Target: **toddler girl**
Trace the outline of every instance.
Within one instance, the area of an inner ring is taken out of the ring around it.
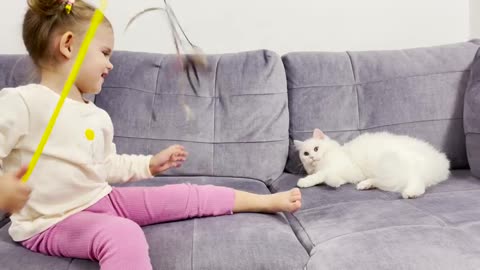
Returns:
[[[83,98],[82,94],[95,94],[100,91],[105,78],[113,68],[110,61],[114,40],[112,26],[105,18],[91,43],[78,76],[63,107],[40,159],[27,184],[31,189],[30,199],[20,211],[11,216],[12,223],[9,232],[12,238],[30,250],[48,255],[98,260],[102,269],[152,269],[148,253],[148,246],[141,226],[168,221],[204,216],[224,215],[239,212],[264,212],[271,213],[281,211],[293,212],[301,207],[301,195],[298,189],[267,195],[259,195],[217,186],[180,184],[157,187],[124,187],[112,188],[110,184],[150,178],[172,167],[179,167],[189,155],[181,145],[174,145],[152,156],[130,155],[117,155],[113,140],[113,127],[109,114]],[[5,172],[13,172],[30,161],[50,118],[78,51],[95,9],[84,1],[28,0],[29,8],[24,18],[23,37],[26,48],[41,75],[40,83],[0,91],[0,158],[3,162]]]

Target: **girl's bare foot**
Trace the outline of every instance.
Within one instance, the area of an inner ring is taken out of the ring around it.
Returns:
[[[280,192],[270,195],[268,195],[270,200],[270,205],[266,211],[274,213],[275,212],[294,212],[298,210],[301,206],[301,191],[297,188],[292,188],[291,190]]]

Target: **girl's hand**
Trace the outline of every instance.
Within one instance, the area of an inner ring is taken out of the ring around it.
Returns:
[[[21,182],[21,179],[26,172],[28,167],[22,167],[17,173],[13,174],[6,174],[0,177],[0,209],[10,213],[14,213],[22,209],[28,200],[31,190],[27,185]]]
[[[173,167],[180,167],[186,159],[188,155],[183,146],[179,145],[173,145],[158,153],[151,158],[149,166],[152,175],[157,175]]]

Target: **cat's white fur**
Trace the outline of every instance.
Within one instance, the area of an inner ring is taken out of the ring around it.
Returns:
[[[447,179],[450,173],[449,169],[450,165],[445,155],[426,142],[418,139],[403,135],[397,135],[386,132],[370,133],[363,134],[343,145],[328,137],[320,129],[315,129],[313,137],[303,142],[295,140],[294,143],[299,153],[300,158],[303,165],[309,175],[299,180],[297,185],[304,188],[323,183],[333,187],[338,187],[347,183],[357,184],[357,189],[361,190],[372,188],[376,188],[387,191],[401,193],[403,198],[414,198],[422,195],[427,187],[437,184]]]

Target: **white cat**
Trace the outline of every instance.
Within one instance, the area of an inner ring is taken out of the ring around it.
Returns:
[[[449,177],[449,161],[445,155],[426,142],[404,135],[397,135],[386,132],[366,133],[342,145],[326,136],[321,130],[315,129],[312,137],[304,142],[295,140],[294,143],[299,153],[300,158],[303,165],[309,175],[299,180],[297,184],[300,187],[308,187],[323,183],[333,187],[338,187],[346,183],[357,184],[357,189],[362,190],[375,187],[382,190],[401,193],[403,198],[414,198],[422,195],[427,187],[440,183]]]

